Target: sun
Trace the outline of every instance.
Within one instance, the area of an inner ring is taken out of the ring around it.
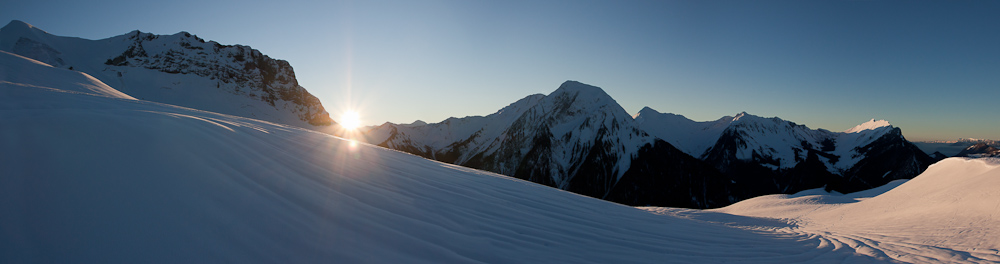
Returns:
[[[357,129],[360,125],[360,114],[355,111],[347,111],[342,114],[341,118],[340,123],[343,128],[347,130],[353,130]]]

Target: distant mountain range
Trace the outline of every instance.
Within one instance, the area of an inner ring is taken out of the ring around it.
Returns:
[[[696,122],[679,115],[660,113],[647,107],[632,117],[612,98],[600,88],[568,80],[549,95],[530,95],[490,115],[448,119],[440,123],[386,124],[366,129],[360,138],[370,143],[449,163],[496,172],[568,191],[630,205],[648,205],[705,208],[721,207],[741,200],[765,194],[790,193],[821,187],[840,192],[853,192],[879,186],[896,179],[907,179],[916,176],[935,160],[904,138],[900,130],[883,120],[871,120],[844,132],[816,130],[777,118],[766,118],[744,113],[707,122]]]
[[[921,148],[925,153],[936,153],[943,157],[947,157],[960,156],[961,153],[970,147],[980,144],[996,148],[1000,148],[1000,141],[987,139],[962,138],[954,141],[922,141],[914,142],[914,144]]]
[[[1000,218],[996,217],[1000,183],[1000,159],[951,158],[937,163],[912,181],[895,181],[881,187],[845,195],[814,189],[791,195],[768,195],[746,200],[720,210],[705,211],[662,207],[630,208],[489,173],[435,162],[399,152],[263,121],[135,99],[84,73],[60,68],[0,50],[0,263],[191,263],[323,262],[346,263],[772,263],[996,263],[1000,246]],[[637,166],[648,162],[633,159],[626,175],[641,175]],[[637,155],[652,160],[681,153],[663,152],[664,156],[645,155],[642,149]],[[659,140],[646,150],[669,149]],[[663,162],[682,168],[690,168],[680,160]],[[646,177],[651,184],[670,179]]]
[[[978,143],[964,149],[955,156],[958,157],[1000,157],[1000,149],[989,145],[986,143]]]
[[[250,47],[239,45],[223,45],[213,41],[206,41],[186,32],[169,35],[156,35],[135,31],[106,39],[90,40],[72,37],[55,36],[24,22],[15,20],[0,29],[0,50],[5,51],[39,61],[55,67],[83,72],[118,90],[135,98],[226,114],[319,130],[327,130],[334,123],[317,98],[298,85],[293,69],[286,61],[273,59]]]
[[[844,132],[816,130],[777,118],[767,118],[741,113],[707,122],[696,122],[679,115],[660,113],[648,107],[632,116],[600,88],[569,80],[549,95],[530,95],[490,115],[448,119],[440,123],[386,124],[361,131],[360,140],[440,161],[504,174],[576,193],[625,204],[707,208],[719,207],[759,195],[795,192],[824,186],[829,190],[849,192],[880,186],[891,180],[914,178],[935,160],[904,138],[900,130],[881,120],[872,120]],[[2,57],[28,66],[11,67],[11,72],[29,69],[35,64],[20,62],[26,58],[48,66],[69,70],[62,74],[81,80],[80,90],[121,98],[133,98],[307,128],[331,133],[337,126],[318,100],[297,83],[292,67],[285,61],[275,60],[247,46],[218,44],[184,32],[171,35],[156,35],[135,31],[108,39],[94,40],[55,36],[21,21],[13,21],[0,30],[0,50],[7,52]],[[44,75],[31,80],[17,83],[44,83]],[[31,74],[4,77],[4,79],[33,78]]]

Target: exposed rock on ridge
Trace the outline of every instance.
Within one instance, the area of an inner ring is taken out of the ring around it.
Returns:
[[[91,40],[53,35],[16,19],[0,30],[0,49],[60,67],[88,73],[120,91],[141,99],[310,128],[330,126],[333,122],[319,100],[298,84],[293,70],[287,61],[273,59],[250,47],[239,45],[230,46],[204,40],[186,32],[169,35],[157,35],[135,31],[123,35],[100,40]]]
[[[765,118],[743,113],[709,122],[694,122],[679,115],[662,114],[646,107],[632,118],[600,88],[568,80],[551,94],[529,96],[491,115],[482,117],[450,118],[441,123],[401,125],[386,123],[367,132],[369,142],[450,163],[487,170],[594,197],[631,205],[649,205],[703,208],[719,207],[759,195],[794,192],[827,186],[830,190],[846,192],[876,187],[895,179],[913,178],[934,161],[903,138],[900,130],[881,120],[872,120],[844,132],[816,130],[777,118]],[[684,145],[685,149],[678,149],[672,142]]]

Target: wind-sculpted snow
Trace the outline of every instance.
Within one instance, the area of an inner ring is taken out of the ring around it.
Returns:
[[[54,68],[50,65],[25,57],[0,50],[0,82],[4,85],[14,85],[51,88],[49,87],[57,87],[69,91],[92,94],[125,99],[136,99],[109,86],[87,74],[74,71]]]
[[[492,173],[437,162],[296,127],[82,90],[77,83],[83,75],[42,65],[34,74],[53,78],[3,79],[0,93],[0,263],[456,263],[765,263],[998,262],[1000,160],[949,159],[933,166],[921,176],[873,198],[862,198],[888,190],[891,186],[861,194],[829,195],[817,190],[793,196],[764,196],[715,211],[668,208],[638,209],[574,194]],[[0,54],[1,65],[17,65],[11,59],[30,61]]]
[[[189,263],[193,262],[386,263],[612,263],[709,262],[782,263],[828,261],[870,261],[876,259],[820,245],[818,240],[799,235],[741,229],[666,215],[659,215],[494,174],[423,159],[411,155],[288,126],[145,101],[110,97],[58,89],[6,84],[0,88],[0,214],[0,263]]]
[[[924,173],[909,181],[897,181],[887,186],[869,191],[844,195],[828,194],[818,191],[796,195],[770,195],[747,200],[715,211],[717,212],[772,219],[793,224],[791,228],[773,229],[782,232],[815,236],[834,247],[850,247],[865,255],[913,263],[1000,263],[1000,191],[1000,159],[990,158],[971,159],[967,158],[949,158],[930,166]]]

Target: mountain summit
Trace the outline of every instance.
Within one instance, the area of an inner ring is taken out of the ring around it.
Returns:
[[[660,113],[647,106],[632,117],[601,88],[574,81],[566,81],[550,94],[528,96],[491,115],[448,119],[440,123],[399,125],[388,123],[364,132],[367,142],[445,162],[491,171],[590,196],[631,205],[654,205],[702,208],[724,206],[740,200],[765,194],[788,193],[822,187],[844,192],[860,190],[881,186],[891,180],[912,178],[934,161],[903,138],[899,130],[883,120],[866,122],[845,132],[817,130],[775,117],[766,118],[744,112],[707,122],[697,122],[680,115]]]
[[[530,95],[490,115],[448,119],[440,123],[421,125],[399,125],[388,123],[366,132],[366,140],[373,144],[409,152],[429,158],[513,176],[550,186],[598,197],[605,197],[628,169],[632,160],[640,148],[651,143],[653,138],[635,128],[631,117],[619,104],[600,88],[574,81],[567,81],[549,95]]]
[[[888,121],[871,119],[870,121],[861,124],[845,131],[845,133],[858,133],[867,130],[873,130],[885,127],[891,127]]]
[[[0,50],[33,59],[55,67],[87,73],[108,85],[135,98],[308,128],[322,128],[330,126],[333,122],[318,99],[298,84],[293,69],[286,61],[273,59],[250,47],[239,45],[223,45],[213,41],[206,41],[185,31],[171,35],[157,35],[135,31],[122,35],[100,40],[55,36],[24,22],[15,20],[0,29]]]
[[[1000,160],[953,158],[941,161],[910,182],[899,181],[868,191],[843,195],[810,190],[798,194],[761,196],[715,211],[658,207],[630,208],[489,173],[447,165],[377,147],[268,122],[134,99],[87,75],[0,50],[0,263],[186,263],[195,262],[246,263],[269,262],[314,263],[638,263],[657,262],[708,263],[849,263],[910,262],[986,263],[1000,261],[1000,218],[996,217],[1000,180]],[[674,157],[665,141],[657,140],[651,145],[645,145],[605,199],[642,204],[641,198],[660,203],[679,196],[686,201],[711,201],[721,190],[715,188],[729,179],[694,171],[682,175],[671,169],[695,169],[696,160]],[[530,96],[502,113],[515,113],[544,98]],[[573,182],[591,175],[577,173],[569,188],[582,185]],[[455,130],[462,119],[453,119]]]

